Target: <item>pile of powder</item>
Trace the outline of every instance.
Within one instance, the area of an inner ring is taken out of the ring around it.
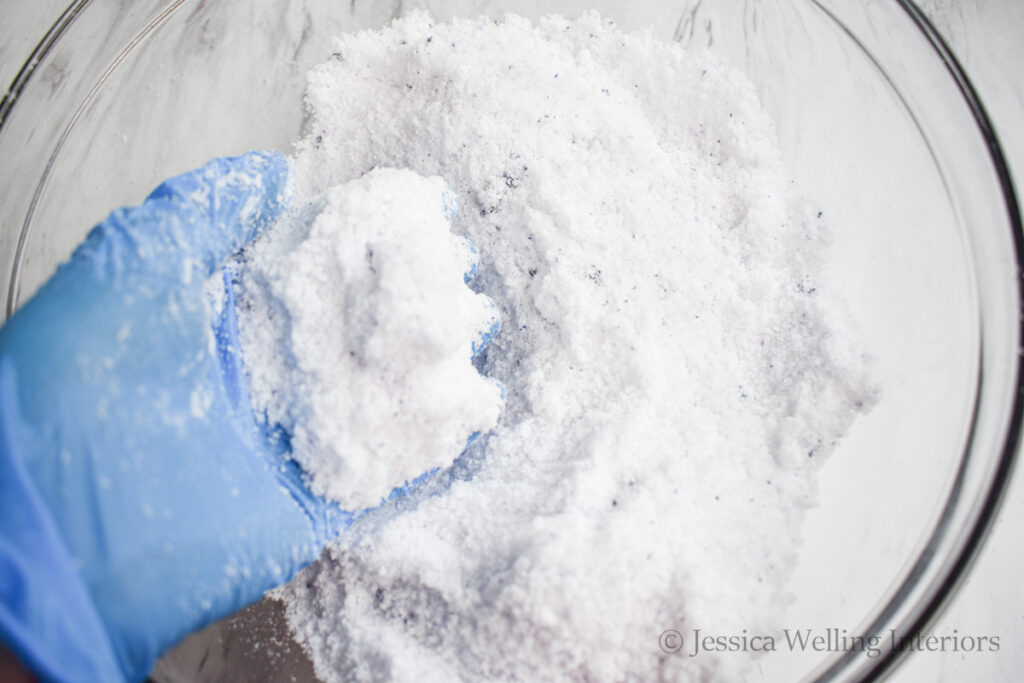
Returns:
[[[480,371],[505,383],[508,398],[495,429],[411,495],[366,516],[334,544],[320,561],[282,591],[291,625],[324,681],[687,680],[737,677],[749,655],[733,652],[690,657],[664,652],[657,639],[665,629],[768,633],[780,628],[804,510],[813,503],[815,468],[874,395],[869,375],[839,306],[820,281],[827,249],[819,212],[796,199],[774,142],[773,128],[749,83],[709,55],[660,42],[647,34],[625,34],[600,17],[452,21],[442,25],[417,12],[379,31],[341,37],[333,58],[310,73],[307,96],[312,130],[296,151],[299,193],[315,198],[378,167],[397,167],[444,178],[461,200],[451,229],[475,242],[483,264],[472,286],[496,302],[504,327],[476,362]],[[334,329],[339,343],[361,331]],[[431,323],[419,317],[405,322],[411,328]],[[288,306],[305,307],[302,290]]]
[[[239,315],[253,403],[270,424],[280,425],[289,433],[292,456],[309,475],[312,492],[336,500],[349,511],[378,505],[394,487],[435,468],[449,466],[466,445],[467,437],[493,428],[502,404],[502,388],[479,375],[470,360],[477,348],[498,329],[497,315],[492,301],[465,286],[479,265],[471,243],[450,233],[448,219],[456,210],[457,200],[440,178],[425,179],[408,170],[378,169],[360,179],[331,189],[315,201],[302,202],[248,257],[246,274],[247,290]]]

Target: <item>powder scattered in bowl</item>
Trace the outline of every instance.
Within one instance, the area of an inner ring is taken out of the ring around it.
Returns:
[[[461,200],[451,229],[476,244],[483,264],[472,286],[497,304],[503,329],[476,362],[480,372],[504,382],[508,395],[496,427],[415,494],[363,519],[332,546],[322,560],[282,591],[292,627],[325,680],[692,680],[736,676],[750,661],[749,654],[708,652],[696,658],[665,652],[657,639],[665,629],[766,633],[780,629],[804,511],[813,503],[817,465],[875,396],[866,362],[837,299],[823,280],[827,234],[817,208],[799,199],[783,168],[771,123],[746,79],[707,54],[620,31],[594,13],[575,20],[458,20],[442,25],[417,12],[383,29],[340,37],[334,57],[308,75],[309,136],[296,149],[298,188],[306,198],[321,196],[382,166],[443,178]],[[323,310],[306,329],[295,314],[311,305],[299,284],[270,315],[329,346],[366,332],[339,328]],[[336,246],[300,244],[278,273],[286,288],[295,271],[315,280],[317,259]],[[310,466],[314,483],[355,496],[361,464],[323,470]],[[487,393],[462,374],[446,382],[462,406]],[[344,455],[351,412],[342,411],[326,437]],[[421,316],[387,321],[398,331],[434,324]],[[413,341],[388,349],[395,363],[418,353]],[[376,201],[402,203],[402,191],[383,187]],[[472,429],[491,421],[493,404],[485,401]],[[419,450],[440,448],[424,430]],[[371,404],[365,419],[387,425]],[[352,391],[373,393],[369,378]],[[266,341],[248,336],[246,351]],[[438,316],[450,302],[437,299]]]

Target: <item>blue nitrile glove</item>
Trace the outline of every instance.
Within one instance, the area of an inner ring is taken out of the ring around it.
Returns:
[[[309,493],[288,453],[287,436],[258,426],[250,407],[240,363],[230,287],[222,315],[213,320],[203,283],[231,255],[275,220],[291,198],[291,171],[282,154],[260,152],[214,162],[163,183],[140,207],[117,210],[92,231],[70,260],[0,331],[0,639],[45,681],[142,680],[158,655],[189,632],[254,601],[317,557],[326,541],[355,518]]]

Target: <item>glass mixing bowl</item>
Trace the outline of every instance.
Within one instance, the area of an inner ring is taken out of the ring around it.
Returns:
[[[529,0],[343,0],[136,0],[77,0],[66,9],[23,68],[0,106],[0,172],[5,193],[0,208],[0,278],[7,316],[32,294],[97,221],[115,206],[138,203],[160,180],[217,156],[259,148],[287,149],[302,135],[304,72],[328,56],[333,34],[381,25],[396,16],[422,6],[442,20],[454,15],[575,14],[593,7],[626,29],[647,27],[663,39],[706,46],[747,73],[776,122],[779,140],[793,180],[828,215],[835,233],[830,277],[845,298],[877,363],[881,402],[858,422],[821,472],[820,505],[806,518],[804,548],[791,585],[796,596],[786,621],[794,628],[840,628],[852,635],[911,635],[928,627],[964,577],[994,516],[1014,458],[1021,420],[1021,222],[1007,167],[983,107],[957,61],[917,8],[907,0],[765,0],[759,3],[704,0]],[[191,637],[161,661],[152,675],[159,680],[311,679],[313,670],[287,634],[279,605],[268,600]],[[760,659],[748,680],[862,679],[891,669],[907,652],[888,648],[873,658],[860,653],[778,652]]]

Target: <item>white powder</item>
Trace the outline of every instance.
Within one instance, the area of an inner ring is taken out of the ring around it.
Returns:
[[[282,424],[290,433],[293,456],[309,474],[313,492],[339,501],[345,509],[355,510],[379,504],[393,487],[434,468],[450,465],[472,435],[493,428],[502,404],[501,388],[480,376],[470,362],[476,345],[498,322],[491,300],[465,286],[464,277],[479,265],[470,243],[450,233],[446,214],[454,213],[457,201],[440,178],[424,179],[409,171],[382,169],[328,191],[324,200],[302,205],[287,218],[288,225],[256,246],[248,257],[248,287],[239,322],[248,340],[246,355],[253,401],[272,424]],[[307,233],[308,220],[319,211]]]
[[[380,31],[342,37],[334,58],[309,76],[310,135],[297,149],[299,191],[314,197],[379,167],[402,167],[445,179],[462,201],[452,228],[477,244],[483,265],[472,286],[495,301],[505,324],[477,365],[507,386],[507,400],[496,429],[412,495],[365,518],[338,540],[320,562],[283,590],[291,624],[323,680],[638,680],[694,680],[738,676],[748,657],[735,652],[691,658],[661,651],[657,637],[666,629],[764,633],[780,628],[804,510],[814,501],[814,469],[874,394],[862,358],[834,299],[820,281],[827,247],[819,211],[796,200],[775,147],[773,129],[748,82],[710,56],[618,30],[592,13],[577,20],[461,20],[439,26],[416,13]],[[293,349],[305,334],[325,348],[368,333],[339,324],[314,301],[321,283],[333,288],[333,259],[359,260],[363,249],[340,255],[337,243],[304,242],[263,286],[288,292],[269,318],[292,326]],[[444,449],[427,429],[412,443],[371,405],[366,413],[386,450],[395,431],[402,448]],[[395,306],[391,330],[434,329],[430,315],[449,316],[448,301],[435,300],[415,318]],[[343,456],[353,433],[373,436],[344,409],[329,432],[330,448]],[[353,387],[324,378],[332,403],[345,406],[377,391],[370,376]],[[341,478],[362,476],[354,465],[312,472],[324,490],[356,491]],[[418,350],[405,334],[400,341],[380,340],[397,363]],[[370,179],[336,192],[376,193],[374,201],[396,201]],[[465,407],[472,383],[464,374],[444,380]],[[368,229],[386,243],[389,224],[367,208]],[[349,226],[361,215],[350,207],[336,210]],[[305,311],[316,311],[316,324],[295,326]],[[436,220],[436,209],[424,205],[424,224]],[[319,412],[315,396],[299,410]]]

